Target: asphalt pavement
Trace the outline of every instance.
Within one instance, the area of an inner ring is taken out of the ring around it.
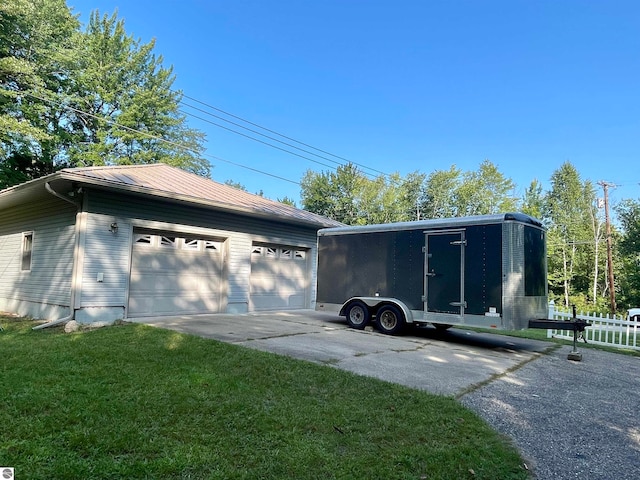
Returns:
[[[590,349],[581,349],[584,358],[580,363],[566,360],[571,348],[564,347],[553,351],[476,389],[460,398],[463,404],[477,413],[498,431],[513,439],[534,472],[535,478],[549,480],[579,479],[598,480],[640,480],[640,358]]]
[[[640,479],[640,358],[582,348],[583,362],[574,362],[566,359],[571,347],[558,347],[551,343],[455,329],[442,333],[432,328],[414,329],[402,336],[386,336],[372,329],[361,331],[348,328],[344,319],[333,314],[305,311],[257,313],[238,315],[211,315],[143,318],[131,320],[327,365],[442,395],[454,396],[463,404],[477,413],[498,431],[510,437],[525,458],[534,478],[547,480],[580,479]]]

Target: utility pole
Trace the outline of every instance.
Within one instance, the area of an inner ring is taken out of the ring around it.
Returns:
[[[611,313],[615,315],[616,309],[616,303],[614,283],[614,279],[612,257],[612,248],[611,229],[609,212],[608,191],[608,187],[614,187],[616,185],[605,181],[601,181],[597,184],[603,187],[606,229],[607,256],[608,270],[608,279],[610,295],[610,303]]]

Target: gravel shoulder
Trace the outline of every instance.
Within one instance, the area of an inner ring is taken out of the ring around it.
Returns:
[[[462,396],[460,402],[476,412],[498,431],[511,438],[527,460],[535,478],[547,480],[574,479],[598,479],[635,480],[640,478],[640,358],[583,348],[583,362],[573,362],[566,359],[570,347],[561,347]]]

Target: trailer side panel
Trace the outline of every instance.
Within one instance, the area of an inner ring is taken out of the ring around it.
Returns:
[[[390,296],[401,298],[411,310],[422,310],[424,255],[422,251],[424,244],[424,235],[421,230],[405,231],[381,232],[351,235],[320,236],[318,244],[318,301],[326,303],[341,304],[352,296]]]

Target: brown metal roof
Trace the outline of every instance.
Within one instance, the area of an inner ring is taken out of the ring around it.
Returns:
[[[163,197],[172,200],[204,205],[218,209],[238,212],[254,216],[270,217],[284,222],[306,224],[321,227],[342,226],[343,224],[322,216],[296,208],[222,184],[165,164],[152,164],[150,165],[89,167],[64,169],[54,175],[77,182],[130,191],[136,193]]]

